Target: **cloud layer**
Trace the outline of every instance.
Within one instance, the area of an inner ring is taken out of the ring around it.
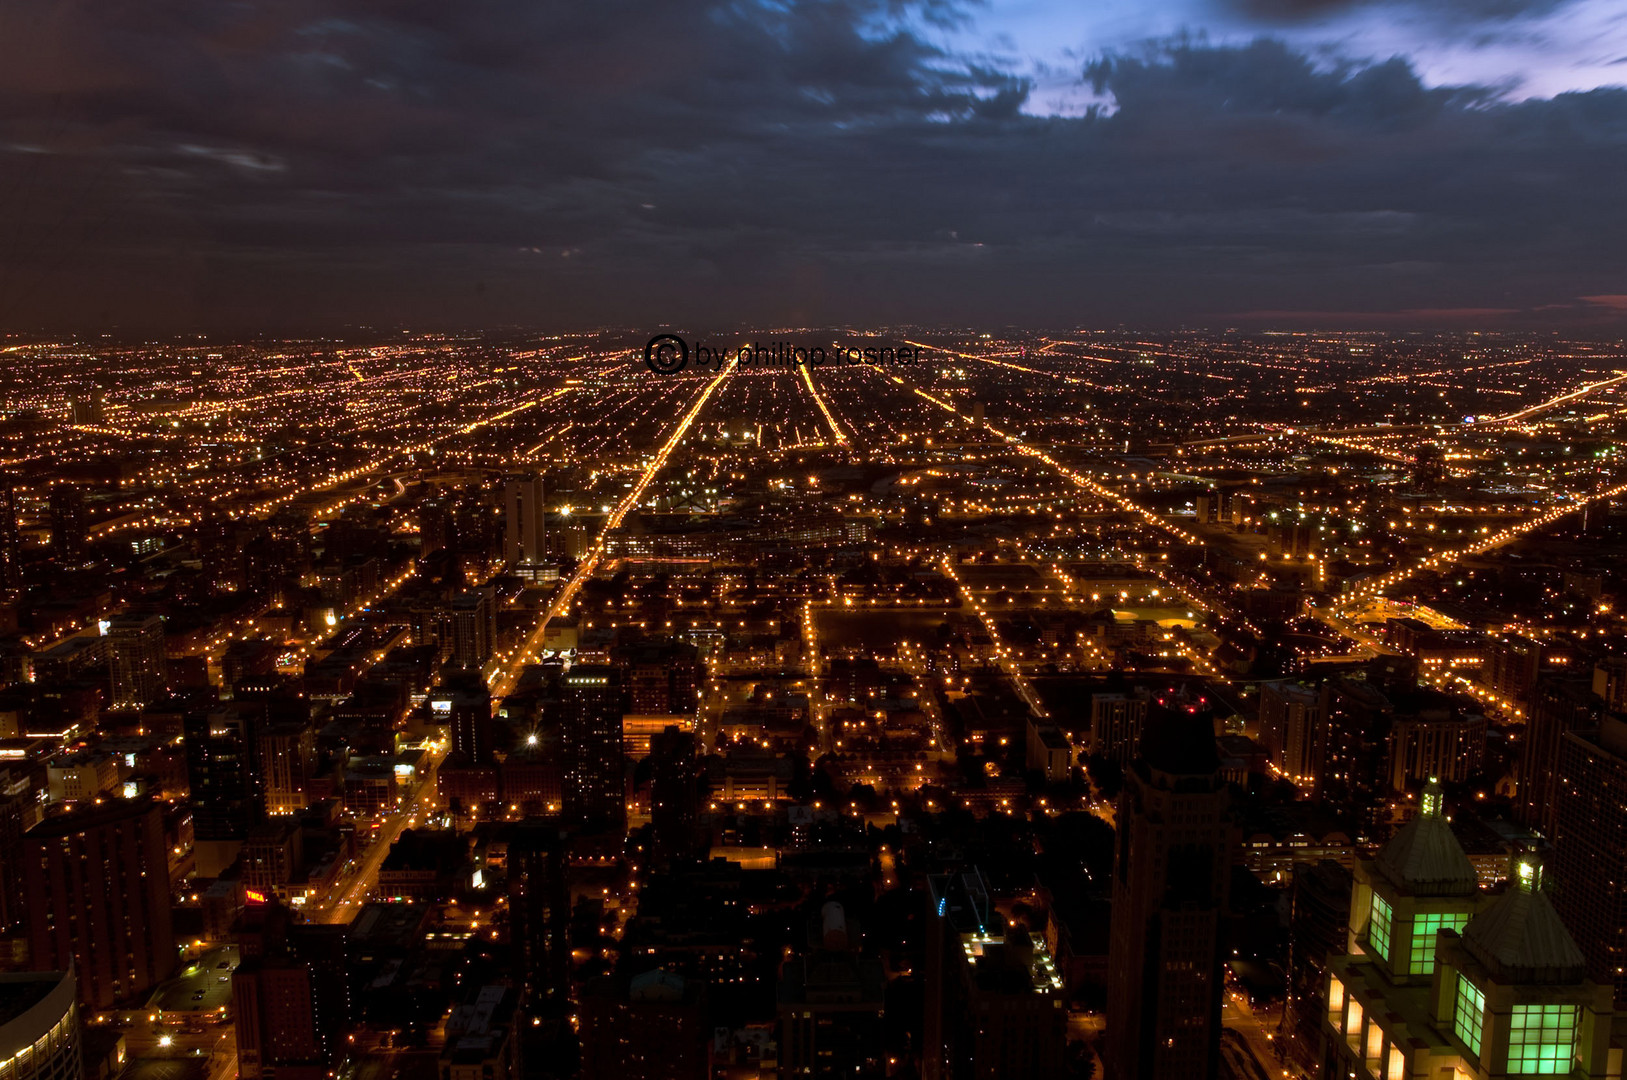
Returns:
[[[1341,61],[1268,37],[1237,44],[1178,38],[1093,55],[1076,69],[1083,97],[1102,104],[1076,116],[1033,116],[1034,81],[1010,67],[952,51],[928,30],[976,17],[976,10],[864,0],[717,3],[681,0],[221,4],[174,0],[115,5],[22,0],[0,7],[0,326],[284,331],[360,324],[420,326],[966,321],[1037,325],[1224,324],[1264,312],[1450,322],[1468,319],[1593,324],[1625,314],[1599,298],[1627,293],[1620,257],[1627,226],[1618,183],[1627,162],[1627,91],[1608,89],[1517,101],[1493,89],[1426,87],[1407,60]],[[1296,3],[1269,18],[1311,17]]]

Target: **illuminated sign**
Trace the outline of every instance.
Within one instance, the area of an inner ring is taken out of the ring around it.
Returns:
[[[245,889],[245,896],[248,903],[255,904],[263,904],[267,903],[267,898],[265,894],[257,890],[249,889]]]

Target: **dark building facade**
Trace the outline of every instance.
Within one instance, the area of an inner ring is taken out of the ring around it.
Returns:
[[[1581,678],[1550,678],[1541,680],[1532,690],[1517,775],[1515,810],[1522,824],[1546,836],[1553,836],[1557,828],[1560,796],[1560,760],[1568,733],[1596,728],[1603,711],[1603,702],[1593,693],[1590,680]]]
[[[555,700],[544,707],[556,716],[564,760],[563,814],[574,821],[625,819],[625,761],[622,743],[622,717],[626,714],[620,670],[610,666],[580,665],[559,677]]]
[[[1113,880],[1113,930],[1108,965],[1107,1075],[1118,1080],[1203,1079],[1218,1074],[1224,926],[1234,843],[1229,790],[1223,778],[1208,715],[1164,715],[1150,719],[1140,756],[1127,771],[1117,813],[1118,841]]]
[[[706,1080],[710,1072],[706,1049],[709,1032],[704,983],[656,969],[628,978],[609,976],[591,980],[581,1000],[582,1080]]]
[[[99,1010],[138,1000],[172,972],[176,959],[171,916],[167,852],[160,808],[149,801],[119,801],[46,820],[25,836],[25,868],[30,947],[34,966],[76,971],[82,1003]]]
[[[1617,1004],[1627,1005],[1627,851],[1627,719],[1611,715],[1597,730],[1565,734],[1559,748],[1554,816],[1553,851],[1548,865],[1555,885],[1552,901],[1585,957],[1591,978],[1612,987]]]

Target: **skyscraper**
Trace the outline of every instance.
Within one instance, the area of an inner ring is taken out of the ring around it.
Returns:
[[[1363,884],[1360,869],[1352,900],[1351,954],[1331,960],[1327,996],[1325,1077],[1359,1076],[1395,1080],[1429,1076],[1484,1080],[1515,1075],[1554,1075],[1589,1079],[1613,1075],[1610,988],[1587,978],[1583,956],[1540,887],[1540,872],[1528,861],[1519,865],[1514,885],[1497,897],[1475,895],[1472,870],[1437,810],[1427,806],[1379,855],[1372,876]]]
[[[88,520],[83,493],[78,487],[67,484],[58,484],[51,487],[48,497],[48,502],[52,555],[58,559],[67,560],[76,559],[82,555],[88,535]]]
[[[291,922],[293,916],[278,904],[250,904],[244,909],[239,940],[243,958],[231,976],[240,1080],[277,1077],[281,1080],[326,1080],[343,1050],[342,1030],[348,1018],[348,993],[345,954],[347,927],[343,925],[310,925]]]
[[[861,953],[858,925],[849,921],[840,902],[826,902],[811,923],[807,955],[785,961],[777,991],[782,1075],[796,1077],[880,1078],[886,1076],[883,1023],[886,979],[882,960]]]
[[[624,758],[622,744],[623,690],[619,670],[609,666],[581,665],[559,677],[556,701],[547,706],[557,714],[564,758],[563,812],[571,820],[619,820],[625,813]]]
[[[687,856],[695,845],[694,833],[698,814],[698,783],[695,736],[674,726],[669,726],[652,737],[650,752],[650,810],[655,854],[658,860],[666,861]]]
[[[259,760],[262,772],[264,812],[273,816],[296,815],[310,803],[306,785],[314,770],[316,761],[315,732],[308,723],[293,721],[277,723],[259,735]]]
[[[0,590],[15,589],[21,584],[21,543],[18,525],[14,481],[10,475],[0,477]]]
[[[581,998],[582,1080],[703,1080],[711,1075],[705,1055],[710,1032],[705,1005],[705,984],[699,980],[683,978],[658,968],[632,977],[603,976],[589,981]]]
[[[453,687],[450,697],[450,726],[451,752],[459,756],[461,763],[479,766],[490,765],[493,761],[493,724],[490,695],[478,680],[467,680]]]
[[[1612,987],[1617,1004],[1627,1005],[1627,718],[1606,716],[1596,731],[1566,733],[1560,742],[1554,798],[1553,852],[1549,863],[1556,888],[1553,902],[1584,954],[1591,977]]]
[[[1260,739],[1272,762],[1289,781],[1308,789],[1314,786],[1319,767],[1317,750],[1321,743],[1321,695],[1316,688],[1292,681],[1263,682],[1260,687]]]
[[[161,696],[167,685],[167,670],[163,621],[160,616],[121,615],[108,622],[105,635],[110,674],[110,708],[117,710],[137,710],[150,704]]]
[[[1233,842],[1229,789],[1223,779],[1208,714],[1159,713],[1149,718],[1139,756],[1127,770],[1117,812],[1118,840],[1113,879],[1113,931],[1108,963],[1107,1074],[1117,1080],[1202,1080],[1217,1075],[1223,986],[1222,925],[1228,901]]]
[[[569,996],[571,961],[567,932],[572,901],[566,873],[567,844],[557,824],[535,819],[506,827],[511,956],[515,981],[525,989],[527,999],[537,1003],[563,1001]]]
[[[922,1075],[926,1080],[1046,1080],[1063,1074],[1067,1015],[1063,1007],[1061,980],[1043,943],[1022,929],[1009,927],[1004,916],[993,907],[981,872],[974,867],[969,872],[929,876],[929,907],[925,963]]]
[[[1489,641],[1483,679],[1500,701],[1500,707],[1511,712],[1516,708],[1523,707],[1536,683],[1544,656],[1544,647],[1540,642],[1518,634],[1494,638]]]
[[[1603,702],[1595,695],[1587,678],[1562,677],[1541,679],[1531,693],[1518,766],[1515,805],[1516,816],[1528,827],[1550,838],[1554,835],[1562,800],[1560,760],[1568,733],[1596,729],[1603,714]]]
[[[260,746],[258,735],[264,709],[258,702],[235,702],[216,708],[194,712],[183,718],[184,743],[196,835],[199,840],[240,840],[260,814],[263,774],[258,761]]]
[[[82,1003],[101,1010],[123,1002],[144,1001],[146,994],[171,973],[177,959],[172,929],[167,856],[160,808],[152,802],[118,800],[44,821],[24,836],[31,960],[37,966],[76,971]]]
[[[455,547],[453,505],[447,498],[426,499],[420,506],[418,512],[420,543],[420,555],[426,557],[436,552]]]
[[[505,564],[522,577],[535,580],[546,557],[546,541],[544,511],[544,492],[542,476],[533,473],[507,476],[504,482],[504,502],[506,518]]]
[[[478,670],[490,659],[494,652],[495,620],[494,600],[490,588],[469,589],[456,597],[452,604],[452,660],[462,667]]]
[[[1627,711],[1627,657],[1607,657],[1600,660],[1594,668],[1591,685],[1592,692],[1602,700],[1607,708],[1613,711]]]
[[[1122,766],[1127,765],[1134,756],[1148,712],[1150,696],[1143,687],[1132,694],[1118,693],[1098,693],[1091,697],[1088,753],[1110,759]]]
[[[1346,952],[1352,889],[1352,872],[1334,860],[1326,859],[1314,864],[1296,863],[1293,869],[1289,934],[1288,989],[1283,1026],[1289,1030],[1293,1046],[1302,1064],[1319,1064],[1321,1053],[1320,1033],[1326,1014],[1326,976],[1330,959]]]
[[[1317,751],[1316,798],[1326,802],[1349,804],[1361,813],[1363,823],[1371,826],[1376,813],[1372,810],[1389,790],[1391,759],[1391,734],[1396,706],[1373,682],[1340,676],[1323,683],[1321,705],[1322,744]]]
[[[82,1032],[74,974],[69,971],[34,971],[0,973],[0,1061],[4,1061],[7,1077],[27,1076],[31,1080],[82,1080],[86,1073],[82,1050]]]

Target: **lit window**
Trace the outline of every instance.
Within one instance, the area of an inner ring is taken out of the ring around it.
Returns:
[[[1432,974],[1435,966],[1435,945],[1437,929],[1448,929],[1460,932],[1468,921],[1468,915],[1459,913],[1442,914],[1420,914],[1415,916],[1410,953],[1410,973],[1416,975]]]
[[[1510,1022],[1508,1070],[1511,1074],[1569,1074],[1572,1070],[1577,1038],[1577,1008],[1572,1005],[1515,1005]]]
[[[1454,1015],[1454,1032],[1475,1058],[1479,1058],[1484,1019],[1484,994],[1465,978],[1460,975],[1458,979]]]
[[[1387,901],[1375,892],[1371,899],[1368,938],[1377,955],[1388,960],[1390,953],[1392,910]]]

